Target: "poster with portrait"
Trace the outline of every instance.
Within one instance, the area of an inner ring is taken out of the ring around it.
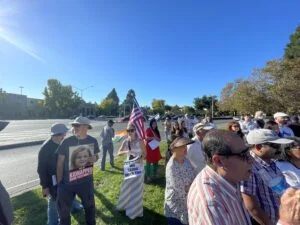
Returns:
[[[92,157],[94,154],[94,144],[84,144],[86,145],[71,146],[69,149],[69,180],[70,182],[84,178],[93,174],[93,164]]]

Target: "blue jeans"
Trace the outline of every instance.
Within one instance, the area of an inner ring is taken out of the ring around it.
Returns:
[[[55,200],[51,197],[49,197],[48,200],[47,217],[48,218],[47,221],[47,225],[58,225],[58,218],[57,205]]]
[[[114,167],[114,157],[113,153],[114,149],[113,147],[113,143],[110,143],[103,146],[102,158],[101,165],[101,170],[105,170],[106,155],[108,151],[110,158],[110,163],[111,167]]]
[[[59,218],[57,209],[57,205],[56,200],[55,200],[51,197],[49,197],[48,200],[47,217],[47,225],[58,225],[59,223]],[[79,201],[75,200],[72,203],[72,207],[71,211],[81,210],[83,207]]]
[[[71,225],[71,221],[70,214],[72,203],[76,194],[80,198],[83,205],[85,211],[85,215],[86,225],[96,225],[95,214],[96,212],[94,194],[94,188],[93,181],[88,181],[83,183],[73,184],[59,184],[58,189],[57,202],[57,206],[60,219],[60,225]]]

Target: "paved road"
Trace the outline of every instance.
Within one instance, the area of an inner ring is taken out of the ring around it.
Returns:
[[[36,171],[37,167],[37,157],[40,145],[34,145],[36,146],[23,147],[5,150],[0,150],[0,179],[8,190],[11,196],[13,196],[34,188],[39,184],[38,175]],[[37,138],[46,139],[49,134],[49,128],[53,121],[54,120],[50,121],[41,121],[41,124],[38,124],[30,122],[29,123],[23,122],[19,125],[12,123],[12,125],[6,132],[5,136],[0,135],[0,144],[4,136],[10,137],[14,136],[10,132],[17,132],[20,134],[25,134],[28,127],[32,128],[33,133],[41,132],[43,134]],[[93,122],[94,128],[90,134],[98,139],[100,131],[104,124],[104,122]],[[115,124],[114,126],[116,131],[122,129],[126,126],[126,122],[121,124]],[[216,121],[217,127],[228,122],[226,121]],[[26,139],[25,136],[21,137],[17,137],[15,141],[18,141]],[[163,129],[159,123],[159,128],[162,134]],[[61,121],[69,123],[69,120],[63,120]],[[115,146],[115,153],[117,150],[119,146]],[[21,129],[18,132],[18,126]],[[35,127],[39,131],[34,130]]]
[[[46,140],[50,133],[50,128],[52,124],[57,123],[62,123],[70,127],[69,122],[70,124],[71,120],[66,119],[62,120],[23,120],[19,121],[15,120],[10,122],[4,130],[0,132],[0,146],[15,144],[27,142]],[[100,132],[101,128],[103,127],[106,122],[100,121],[92,121],[93,128],[90,133],[95,135]]]

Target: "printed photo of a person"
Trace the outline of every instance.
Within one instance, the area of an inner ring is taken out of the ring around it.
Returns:
[[[78,170],[94,165],[90,162],[92,162],[92,156],[93,156],[90,149],[90,146],[86,145],[81,145],[77,147],[72,151],[70,159],[70,166],[69,170],[71,171]]]

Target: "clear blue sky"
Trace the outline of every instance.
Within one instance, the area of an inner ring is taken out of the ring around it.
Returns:
[[[244,1],[238,0],[179,0],[153,0],[149,1],[133,0],[59,0],[32,0],[26,1],[0,0],[0,88],[12,93],[20,93],[20,86],[24,86],[23,93],[30,97],[43,98],[42,92],[49,78],[56,78],[64,84],[70,84],[79,88],[94,86],[83,91],[84,100],[100,102],[112,88],[116,88],[119,97],[122,102],[129,88],[133,88],[141,105],[151,105],[152,98],[165,99],[168,105],[192,105],[193,98],[207,94],[219,95],[222,88],[229,82],[241,77],[248,77],[253,69],[264,66],[265,62],[282,56],[290,35],[300,23],[300,0],[271,0],[267,1],[259,0]]]

